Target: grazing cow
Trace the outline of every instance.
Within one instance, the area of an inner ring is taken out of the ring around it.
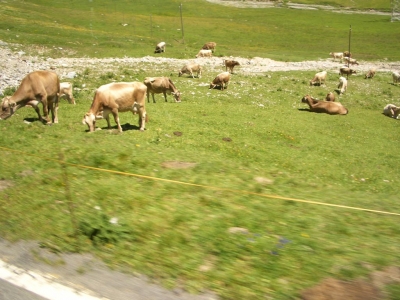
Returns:
[[[318,100],[314,98],[309,95],[307,95],[302,98],[301,102],[303,103],[307,103],[308,104],[310,109],[308,110],[311,112],[322,113],[326,113],[332,115],[341,114],[339,115],[344,115],[348,114],[348,110],[339,102],[334,102]]]
[[[147,120],[147,116],[145,108],[145,100],[147,88],[142,82],[117,82],[100,86],[96,91],[90,109],[84,116],[82,123],[88,125],[90,133],[95,130],[95,124],[96,120],[105,118],[107,120],[108,128],[111,128],[109,116],[111,112],[118,127],[119,132],[123,132],[122,131],[118,113],[130,111],[134,114],[139,114],[139,123],[140,131],[145,130],[145,123]]]
[[[335,101],[335,94],[332,92],[330,92],[326,95],[325,100],[326,101],[336,102]]]
[[[68,82],[61,82],[60,85],[60,94],[59,99],[65,97],[70,104],[76,104],[75,100],[73,96],[73,88],[72,83]]]
[[[341,69],[340,67],[339,74],[340,76],[345,75],[350,75],[358,73],[356,72],[357,71],[350,68],[344,67],[343,67]]]
[[[365,79],[369,78],[370,79],[371,79],[375,76],[376,70],[375,68],[371,68],[365,75]]]
[[[29,105],[33,107],[38,115],[39,120],[44,123],[50,123],[49,115],[49,109],[52,115],[52,123],[58,123],[58,118],[57,113],[59,97],[60,87],[59,79],[56,73],[48,71],[40,71],[35,71],[30,73],[24,77],[15,93],[10,97],[5,97],[1,103],[2,111],[0,115],[0,119],[7,119],[12,115],[20,108]],[[41,102],[43,106],[43,119],[42,117],[38,105]]]
[[[233,68],[236,66],[240,66],[240,63],[238,61],[232,60],[224,60],[224,64],[226,68],[226,71],[228,71],[228,68],[230,73],[233,73]]]
[[[314,78],[311,80],[310,81],[310,86],[311,86],[317,83],[320,85],[322,85],[323,82],[325,84],[326,79],[327,75],[327,73],[326,71],[322,71],[315,74]]]
[[[383,110],[383,114],[389,117],[397,119],[400,117],[400,108],[393,104],[389,104],[385,106]]]
[[[344,57],[344,59],[348,64],[355,65],[359,65],[359,64],[356,59],[355,59],[348,57]]]
[[[165,102],[167,102],[167,100],[166,93],[171,94],[175,97],[175,102],[181,102],[181,98],[180,97],[181,93],[179,91],[175,86],[171,79],[167,77],[146,77],[144,81],[144,83],[147,87],[147,99],[149,103],[149,95],[151,92],[153,100],[153,103],[156,103],[154,96],[154,94],[158,94],[162,93],[164,94]]]
[[[201,57],[212,57],[212,51],[210,50],[202,50],[204,49],[200,50],[196,56],[195,56],[196,58]]]
[[[330,52],[329,55],[333,57],[333,61],[337,60],[335,59],[338,58],[341,62],[342,60],[344,55],[343,52]]]
[[[212,89],[217,86],[220,86],[221,90],[224,90],[224,88],[226,89],[228,85],[230,80],[230,76],[231,76],[229,72],[225,72],[218,74],[215,78],[210,84],[209,90],[210,89]]]
[[[347,79],[344,77],[340,77],[339,79],[339,83],[337,88],[338,88],[340,94],[343,94],[347,89]]]
[[[205,50],[212,50],[212,52],[214,52],[217,44],[214,42],[207,42],[207,43],[203,45],[202,49]]]
[[[195,63],[188,63],[179,71],[178,75],[179,77],[183,75],[184,74],[190,74],[194,79],[194,74],[192,73],[196,73],[198,78],[201,78],[202,71],[202,67],[199,64]]]
[[[165,52],[166,44],[165,42],[161,42],[157,44],[155,49],[154,53],[160,53]]]
[[[348,51],[344,51],[343,53],[344,57],[352,57],[352,54]]]
[[[392,71],[393,84],[395,84],[400,83],[400,73],[398,71],[394,71],[393,73]]]

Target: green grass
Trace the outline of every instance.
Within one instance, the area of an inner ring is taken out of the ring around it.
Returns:
[[[362,75],[350,77],[348,92],[338,98],[349,110],[347,117],[309,113],[299,99],[307,93],[320,98],[336,88],[338,75],[328,71],[327,87],[310,87],[307,83],[316,71],[276,72],[254,76],[243,75],[238,68],[227,91],[210,90],[205,86],[214,75],[206,71],[201,79],[172,76],[173,81],[183,93],[183,103],[164,102],[161,95],[156,95],[157,103],[146,104],[150,120],[144,133],[131,128],[137,124],[137,117],[127,113],[119,115],[125,130],[122,134],[104,129],[106,121],[97,121],[103,130],[90,134],[80,120],[90,106],[95,88],[113,80],[140,81],[154,71],[154,66],[141,63],[134,66],[99,72],[89,66],[72,81],[78,87],[86,83],[86,89],[75,91],[76,106],[60,103],[59,124],[45,126],[38,122],[33,108],[23,108],[7,121],[0,121],[0,187],[4,180],[14,185],[0,192],[0,236],[11,240],[34,239],[53,251],[93,252],[113,267],[148,275],[169,288],[183,288],[193,293],[212,290],[223,299],[295,299],[301,290],[327,277],[349,279],[365,276],[371,271],[365,264],[378,269],[399,263],[399,216],[300,202],[295,199],[396,213],[400,213],[398,190],[400,182],[398,121],[382,116],[382,108],[389,103],[399,104],[400,87],[392,85],[390,72],[379,72],[373,80],[363,80]],[[395,42],[379,45],[378,40],[397,41],[399,36],[398,23],[390,23],[387,17],[363,15],[348,16],[319,11],[297,11],[282,9],[260,10],[227,8],[196,1],[182,2],[188,18],[185,47],[172,39],[179,38],[179,17],[175,10],[180,2],[155,1],[151,9],[154,30],[152,39],[143,31],[150,17],[144,1],[136,1],[135,14],[130,15],[120,2],[107,8],[106,2],[83,2],[47,1],[26,2],[8,1],[0,12],[0,33],[5,41],[26,43],[25,50],[39,51],[42,45],[54,49],[45,56],[138,56],[151,54],[155,42],[166,33],[170,40],[165,57],[190,57],[208,39],[218,42],[217,54],[301,60],[323,58],[332,50],[332,39],[338,42],[334,49],[346,48],[348,27],[351,20],[354,41],[361,41],[360,30],[365,33],[366,48],[355,42],[354,50],[365,58],[399,60]],[[191,162],[196,166],[186,169],[165,168],[163,163],[170,161]],[[144,26],[133,29],[117,25],[128,18],[140,19]],[[234,17],[242,22],[230,22],[230,35],[214,25]],[[248,230],[248,234],[230,234],[229,227],[241,227]],[[310,32],[311,24],[324,19],[328,25]],[[170,76],[171,66],[167,65],[158,75]],[[395,296],[399,286],[389,286],[388,290]],[[243,41],[234,50],[230,45],[237,39]],[[257,182],[257,177],[269,179],[271,184]],[[64,157],[67,174],[58,159]],[[118,226],[108,222],[113,218],[118,218]],[[93,6],[93,20],[87,16]],[[87,30],[90,19],[94,30]],[[38,24],[33,33],[31,22]],[[290,25],[297,34],[289,34]],[[281,22],[289,17],[294,22]]]
[[[167,41],[167,57],[192,58],[206,41],[214,41],[218,43],[216,55],[222,56],[265,57],[283,61],[298,61],[309,59],[327,58],[329,52],[348,50],[349,29],[352,25],[351,50],[359,60],[377,60],[386,59],[394,61],[400,60],[400,55],[396,43],[387,42],[400,40],[400,22],[390,23],[390,15],[348,14],[340,14],[328,11],[287,9],[283,8],[247,9],[222,6],[199,0],[175,1],[153,1],[151,5],[146,1],[123,1],[113,2],[101,0],[93,1],[50,1],[9,1],[3,4],[0,13],[0,35],[3,41],[22,44],[25,51],[38,52],[37,47],[45,46],[53,50],[45,55],[60,56],[73,56],[114,57],[152,55],[156,44],[162,40]],[[377,8],[387,12],[390,7],[389,1],[352,1],[352,8],[358,9]],[[181,2],[184,28],[184,40],[182,35],[179,6]],[[338,6],[343,5],[344,1],[333,1],[329,3]]]

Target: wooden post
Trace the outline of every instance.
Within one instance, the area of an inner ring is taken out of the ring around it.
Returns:
[[[180,5],[180,10],[181,26],[182,36],[183,44],[185,43],[184,40],[184,29],[183,25],[182,12],[182,2]]]
[[[350,56],[351,51],[351,33],[352,31],[351,26],[350,24],[349,35],[349,44],[348,49],[350,57],[349,56],[348,63],[347,67],[349,68],[350,66],[350,62],[351,54]],[[347,76],[347,80],[349,76],[349,75],[348,73]]]

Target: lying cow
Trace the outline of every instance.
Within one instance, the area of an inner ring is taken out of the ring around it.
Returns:
[[[60,85],[59,79],[56,73],[48,71],[35,71],[30,73],[24,77],[15,93],[12,96],[4,98],[1,104],[1,110],[0,119],[7,119],[12,115],[20,108],[28,105],[33,107],[38,115],[39,120],[44,123],[58,123],[58,117],[57,112],[59,99]],[[40,113],[39,103],[42,103],[43,107],[43,119]],[[53,119],[50,120],[48,115],[50,110]]]
[[[310,86],[315,85],[317,82],[320,85],[325,84],[326,79],[327,75],[327,73],[326,71],[322,71],[315,74],[314,78],[311,80],[310,81]]]
[[[329,54],[333,59],[333,61],[335,61],[337,57],[341,62],[342,60],[344,55],[343,52],[330,52]]]
[[[210,50],[202,50],[204,49],[200,50],[196,56],[195,56],[196,58],[201,57],[212,57],[212,51]]]
[[[302,98],[301,102],[303,103],[307,103],[309,107],[310,112],[322,113],[326,113],[332,115],[341,114],[339,115],[344,115],[348,114],[348,110],[339,102],[335,102],[318,100],[314,98],[309,95],[307,95]]]
[[[227,72],[229,68],[229,72],[233,74],[233,68],[236,66],[240,66],[240,63],[238,61],[232,60],[224,60],[224,64],[226,68],[226,70]]]
[[[202,67],[199,64],[195,63],[188,63],[179,71],[178,75],[179,77],[183,75],[184,74],[190,74],[194,79],[194,74],[192,73],[196,73],[197,77],[200,78],[201,78],[202,71]]]
[[[356,72],[357,71],[350,68],[344,67],[343,67],[341,69],[340,67],[339,74],[341,76],[346,75],[350,75],[358,73]]]
[[[165,42],[161,42],[157,44],[155,49],[154,53],[160,53],[165,52],[166,44]]]
[[[385,106],[383,110],[383,114],[387,116],[392,118],[399,119],[400,115],[400,108],[393,104],[389,104]]]
[[[214,52],[217,44],[214,42],[208,42],[204,44],[202,48],[204,50],[212,50],[210,51]]]
[[[220,86],[221,91],[222,90],[226,89],[229,83],[230,79],[231,76],[229,72],[225,72],[218,74],[210,84],[209,90],[210,89],[212,89],[216,87],[216,86]]]
[[[344,57],[344,59],[348,64],[355,65],[359,65],[359,64],[356,59],[348,57]]]
[[[347,89],[347,79],[344,77],[340,77],[339,79],[339,83],[337,89],[338,87],[339,93],[339,94],[343,94]]]
[[[154,96],[154,94],[158,94],[162,93],[164,94],[165,102],[167,102],[167,98],[166,94],[172,94],[174,97],[176,102],[181,102],[181,98],[180,97],[181,93],[179,91],[175,86],[171,79],[167,77],[146,77],[144,81],[144,83],[147,87],[147,99],[149,103],[149,95],[151,92],[153,100],[153,103],[156,103]]]
[[[134,114],[139,114],[139,123],[140,131],[145,131],[145,123],[147,120],[147,116],[145,108],[145,100],[147,88],[143,83],[137,82],[120,82],[116,83],[112,83],[100,86],[96,91],[90,109],[84,116],[82,123],[88,125],[90,133],[95,130],[95,124],[97,119],[106,119],[109,130],[111,127],[109,116],[111,112],[117,125],[119,132],[122,132],[122,128],[120,122],[119,113],[130,111]]]
[[[75,100],[73,96],[73,87],[72,83],[68,82],[61,82],[60,85],[60,90],[59,99],[66,98],[67,101],[71,104],[76,104]]]

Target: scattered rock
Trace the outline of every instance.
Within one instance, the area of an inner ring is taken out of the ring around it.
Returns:
[[[255,181],[261,184],[263,184],[268,185],[273,184],[274,181],[271,179],[266,178],[262,177],[255,177],[255,179],[254,177]]]
[[[196,167],[197,163],[184,162],[176,161],[170,161],[168,162],[164,162],[163,161],[162,166],[166,168],[177,169],[184,169]]]
[[[13,186],[13,183],[11,181],[2,179],[0,181],[0,191],[8,188]]]
[[[248,229],[239,227],[230,227],[228,230],[229,233],[234,234],[239,234],[237,233],[245,234],[249,234],[249,233]]]

